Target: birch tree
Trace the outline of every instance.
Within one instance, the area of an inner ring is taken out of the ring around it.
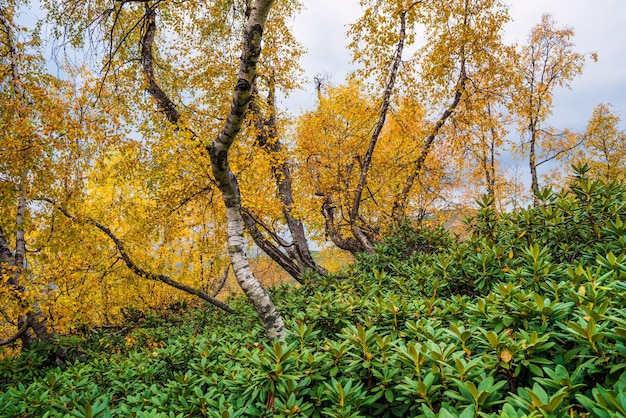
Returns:
[[[540,190],[537,167],[553,159],[559,154],[571,148],[572,144],[566,145],[560,150],[550,150],[550,144],[554,142],[557,136],[566,134],[544,126],[547,119],[553,112],[553,91],[558,87],[570,87],[572,80],[582,73],[584,56],[574,50],[573,38],[574,30],[568,27],[558,28],[551,15],[542,15],[542,21],[530,31],[527,43],[519,52],[515,67],[518,74],[517,81],[512,87],[511,109],[518,121],[518,130],[522,136],[521,150],[527,154],[531,178],[531,190],[534,194]]]
[[[608,182],[623,180],[626,174],[626,132],[620,128],[621,119],[619,115],[612,111],[610,104],[601,103],[594,108],[585,130],[580,136],[580,145],[571,153],[563,155],[562,161],[569,166],[586,164],[589,168],[589,176],[603,179]]]
[[[416,197],[424,195],[415,191],[420,184],[425,186],[430,157],[438,151],[458,148],[458,144],[444,140],[453,136],[443,134],[445,127],[463,107],[465,102],[481,95],[485,89],[496,89],[497,72],[501,67],[496,59],[504,50],[501,38],[504,23],[508,20],[507,10],[501,2],[490,0],[461,0],[453,2],[427,1],[363,1],[363,17],[350,28],[354,61],[362,67],[350,77],[363,81],[363,90],[378,97],[376,103],[377,117],[372,120],[367,137],[367,148],[354,155],[353,173],[358,173],[356,180],[350,183],[345,175],[346,185],[341,193],[349,197],[349,203],[341,203],[329,193],[322,193],[320,197],[327,236],[338,246],[352,252],[372,251],[374,242],[378,239],[379,223],[400,225],[408,218],[420,219],[425,211]],[[373,195],[368,187],[375,154],[380,151],[380,141],[388,124],[390,112],[399,112],[399,104],[407,105],[409,100],[415,101],[413,108],[421,108],[423,121],[410,135],[415,140],[402,151],[407,156],[413,156],[394,185],[395,190],[387,200],[391,202],[391,209],[381,209],[376,220],[365,217],[362,208],[364,200],[373,199],[383,203],[385,199]],[[411,57],[403,56],[404,50],[415,43],[423,27],[426,44]],[[355,103],[360,101],[360,95],[355,95]],[[323,141],[324,134],[322,129],[319,141]],[[495,75],[485,77],[487,71]],[[341,229],[341,223],[350,227]],[[442,180],[446,175],[436,175]]]
[[[11,324],[16,328],[12,335],[0,339],[0,345],[6,345],[20,339],[23,347],[28,348],[37,340],[50,342],[53,334],[39,305],[37,287],[31,280],[31,274],[27,260],[27,232],[30,224],[28,202],[39,176],[37,165],[42,162],[48,143],[42,133],[46,128],[46,117],[55,122],[55,108],[46,108],[51,102],[46,89],[52,89],[54,80],[41,74],[41,61],[35,57],[24,53],[26,45],[17,40],[15,18],[15,5],[0,6],[0,66],[2,77],[0,81],[0,95],[3,105],[0,111],[0,125],[2,129],[0,151],[0,227],[0,284],[3,288],[4,309],[0,310],[3,331]]]
[[[105,3],[76,1],[68,3],[57,9],[50,5],[52,17],[65,22],[74,15],[77,20],[62,26],[61,39],[80,47],[86,34],[104,41],[104,63],[100,88],[112,97],[132,99],[135,104],[124,109],[124,100],[113,105],[115,109],[119,109],[130,126],[137,126],[149,148],[151,156],[160,156],[169,169],[148,180],[155,190],[182,192],[177,199],[182,201],[172,212],[194,200],[211,196],[214,190],[222,195],[222,206],[213,201],[217,213],[222,211],[223,221],[227,239],[227,248],[235,278],[261,317],[269,338],[282,338],[284,324],[265,290],[252,272],[246,254],[248,243],[243,233],[243,212],[240,184],[235,173],[245,167],[243,159],[250,151],[247,144],[238,143],[243,129],[249,138],[254,130],[244,123],[254,97],[261,46],[272,1],[260,0],[246,2],[174,5],[159,2],[129,1],[117,2],[109,9]],[[168,276],[139,267],[128,251],[129,246],[101,222],[91,219],[87,223],[97,227],[110,237],[127,266],[138,275],[167,283]],[[177,42],[171,44],[167,36],[156,38],[161,25],[170,29]],[[300,274],[306,266],[297,264],[288,257],[284,258],[297,266],[289,273]],[[140,165],[146,159],[131,148],[129,155],[136,154]],[[172,152],[180,154],[184,161],[172,161]],[[158,49],[157,38],[170,47]],[[190,182],[193,186],[192,193],[185,189]],[[148,100],[141,94],[144,89],[149,93]],[[229,94],[227,85],[235,86]],[[82,217],[68,211],[69,216]],[[190,12],[188,20],[183,16]]]

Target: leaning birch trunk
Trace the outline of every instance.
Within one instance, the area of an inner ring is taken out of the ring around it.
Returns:
[[[405,9],[400,12],[400,24],[399,39],[397,44],[393,62],[384,92],[379,117],[374,127],[368,148],[364,157],[359,180],[355,191],[351,210],[349,216],[350,224],[353,235],[364,251],[369,253],[373,253],[374,249],[373,243],[363,232],[361,228],[358,224],[360,207],[363,192],[365,188],[372,162],[374,151],[383,128],[385,124],[393,93],[394,87],[400,66],[406,37],[406,16],[409,10]]]
[[[306,269],[311,269],[322,275],[328,273],[324,268],[315,263],[309,249],[302,222],[296,219],[290,212],[293,204],[290,165],[286,162],[274,170],[274,175],[283,207],[283,214],[293,239],[292,243],[284,241],[276,245],[266,238],[258,227],[264,225],[243,207],[242,214],[244,224],[255,243],[259,248],[297,281],[302,284],[302,276]],[[145,2],[144,29],[141,42],[141,64],[147,86],[148,93],[156,100],[160,112],[172,123],[189,134],[195,139],[199,139],[195,133],[184,124],[180,125],[181,115],[173,101],[161,88],[156,80],[154,68],[153,47],[157,28],[156,23],[156,11]],[[259,143],[267,152],[269,156],[282,153],[282,146],[276,136],[274,100],[272,95],[270,106],[272,114],[268,121],[257,122],[260,131],[268,130],[260,136]],[[255,109],[253,99],[250,103],[250,111],[259,113],[259,109]],[[268,135],[272,135],[271,141],[267,140]]]
[[[224,127],[216,139],[207,146],[211,161],[213,174],[223,197],[226,209],[228,242],[228,247],[235,276],[239,284],[261,318],[269,339],[283,339],[285,335],[284,323],[268,294],[251,270],[245,250],[245,244],[241,211],[241,200],[237,180],[229,165],[228,152],[240,130],[249,106],[256,74],[256,67],[261,51],[261,43],[264,25],[274,0],[258,0],[251,2],[245,29],[237,83],[234,90],[231,108]]]

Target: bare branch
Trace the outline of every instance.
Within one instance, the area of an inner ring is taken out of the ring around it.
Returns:
[[[267,240],[259,229],[256,221],[246,210],[242,208],[241,211],[242,220],[257,246],[267,255],[278,264],[297,281],[301,273],[296,263],[276,246]]]
[[[213,185],[209,185],[200,189],[189,196],[181,200],[176,206],[171,209],[170,209],[169,213],[170,215],[191,201],[198,196],[212,190]]]
[[[223,288],[228,278],[229,268],[230,270],[230,265],[227,265],[218,284],[215,289],[212,293],[211,297],[216,297],[220,292]]]
[[[580,140],[571,146],[565,149],[561,150],[557,152],[553,155],[535,164],[536,167],[553,160],[557,158],[561,155],[570,151],[576,148],[580,145],[586,140],[587,136],[583,135],[584,136],[581,136]]]
[[[2,346],[10,344],[16,341],[29,329],[31,325],[29,321],[25,321],[17,332],[17,333],[13,335],[10,337],[0,340],[0,346]]]
[[[68,218],[78,223],[85,223],[93,225],[108,236],[114,243],[120,256],[128,268],[138,276],[148,280],[158,281],[185,292],[194,295],[223,310],[230,313],[235,313],[228,304],[218,300],[203,291],[176,281],[165,275],[152,273],[138,266],[131,258],[120,239],[107,227],[92,218],[86,218],[82,221],[78,219],[63,207],[58,205],[51,199],[44,198],[40,200],[50,203]]]
[[[293,247],[294,244],[288,242],[281,237],[268,225],[260,219],[255,216],[251,211],[244,207],[241,208],[242,212],[253,219],[255,223],[261,226],[274,240],[278,245],[284,248],[288,248]]]

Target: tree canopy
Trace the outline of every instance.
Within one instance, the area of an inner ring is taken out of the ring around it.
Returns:
[[[225,298],[240,289],[252,303],[269,339],[286,337],[285,324],[265,285],[280,282],[309,286],[321,277],[345,280],[347,267],[336,261],[371,254],[394,231],[405,226],[443,225],[461,235],[467,233],[457,220],[479,209],[475,201],[485,194],[504,213],[523,203],[540,202],[538,167],[544,163],[586,165],[590,175],[610,181],[624,178],[623,137],[618,114],[605,104],[597,105],[584,132],[545,126],[548,116],[554,113],[552,95],[582,73],[586,55],[575,50],[573,31],[546,14],[521,45],[504,42],[504,25],[511,20],[506,3],[496,0],[362,0],[362,14],[346,31],[356,70],[336,86],[317,77],[315,104],[303,112],[282,108],[280,99],[305,84],[299,62],[304,50],[292,32],[293,18],[307,5],[295,0],[218,0],[205,2],[45,0],[46,29],[20,27],[21,2],[4,2],[0,8],[0,133],[0,258],[2,297],[0,343],[18,348],[80,328],[121,324],[133,309],[152,309],[181,302],[207,303],[227,314],[235,311]],[[525,191],[505,169],[512,152],[530,166],[531,184]],[[559,189],[564,182],[546,185]]]

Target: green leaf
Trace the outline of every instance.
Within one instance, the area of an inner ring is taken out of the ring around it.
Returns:
[[[389,403],[392,403],[394,400],[394,394],[392,390],[388,388],[384,391],[384,395],[386,399]]]
[[[469,405],[459,416],[459,418],[474,418],[476,414],[476,411],[474,405]]]

